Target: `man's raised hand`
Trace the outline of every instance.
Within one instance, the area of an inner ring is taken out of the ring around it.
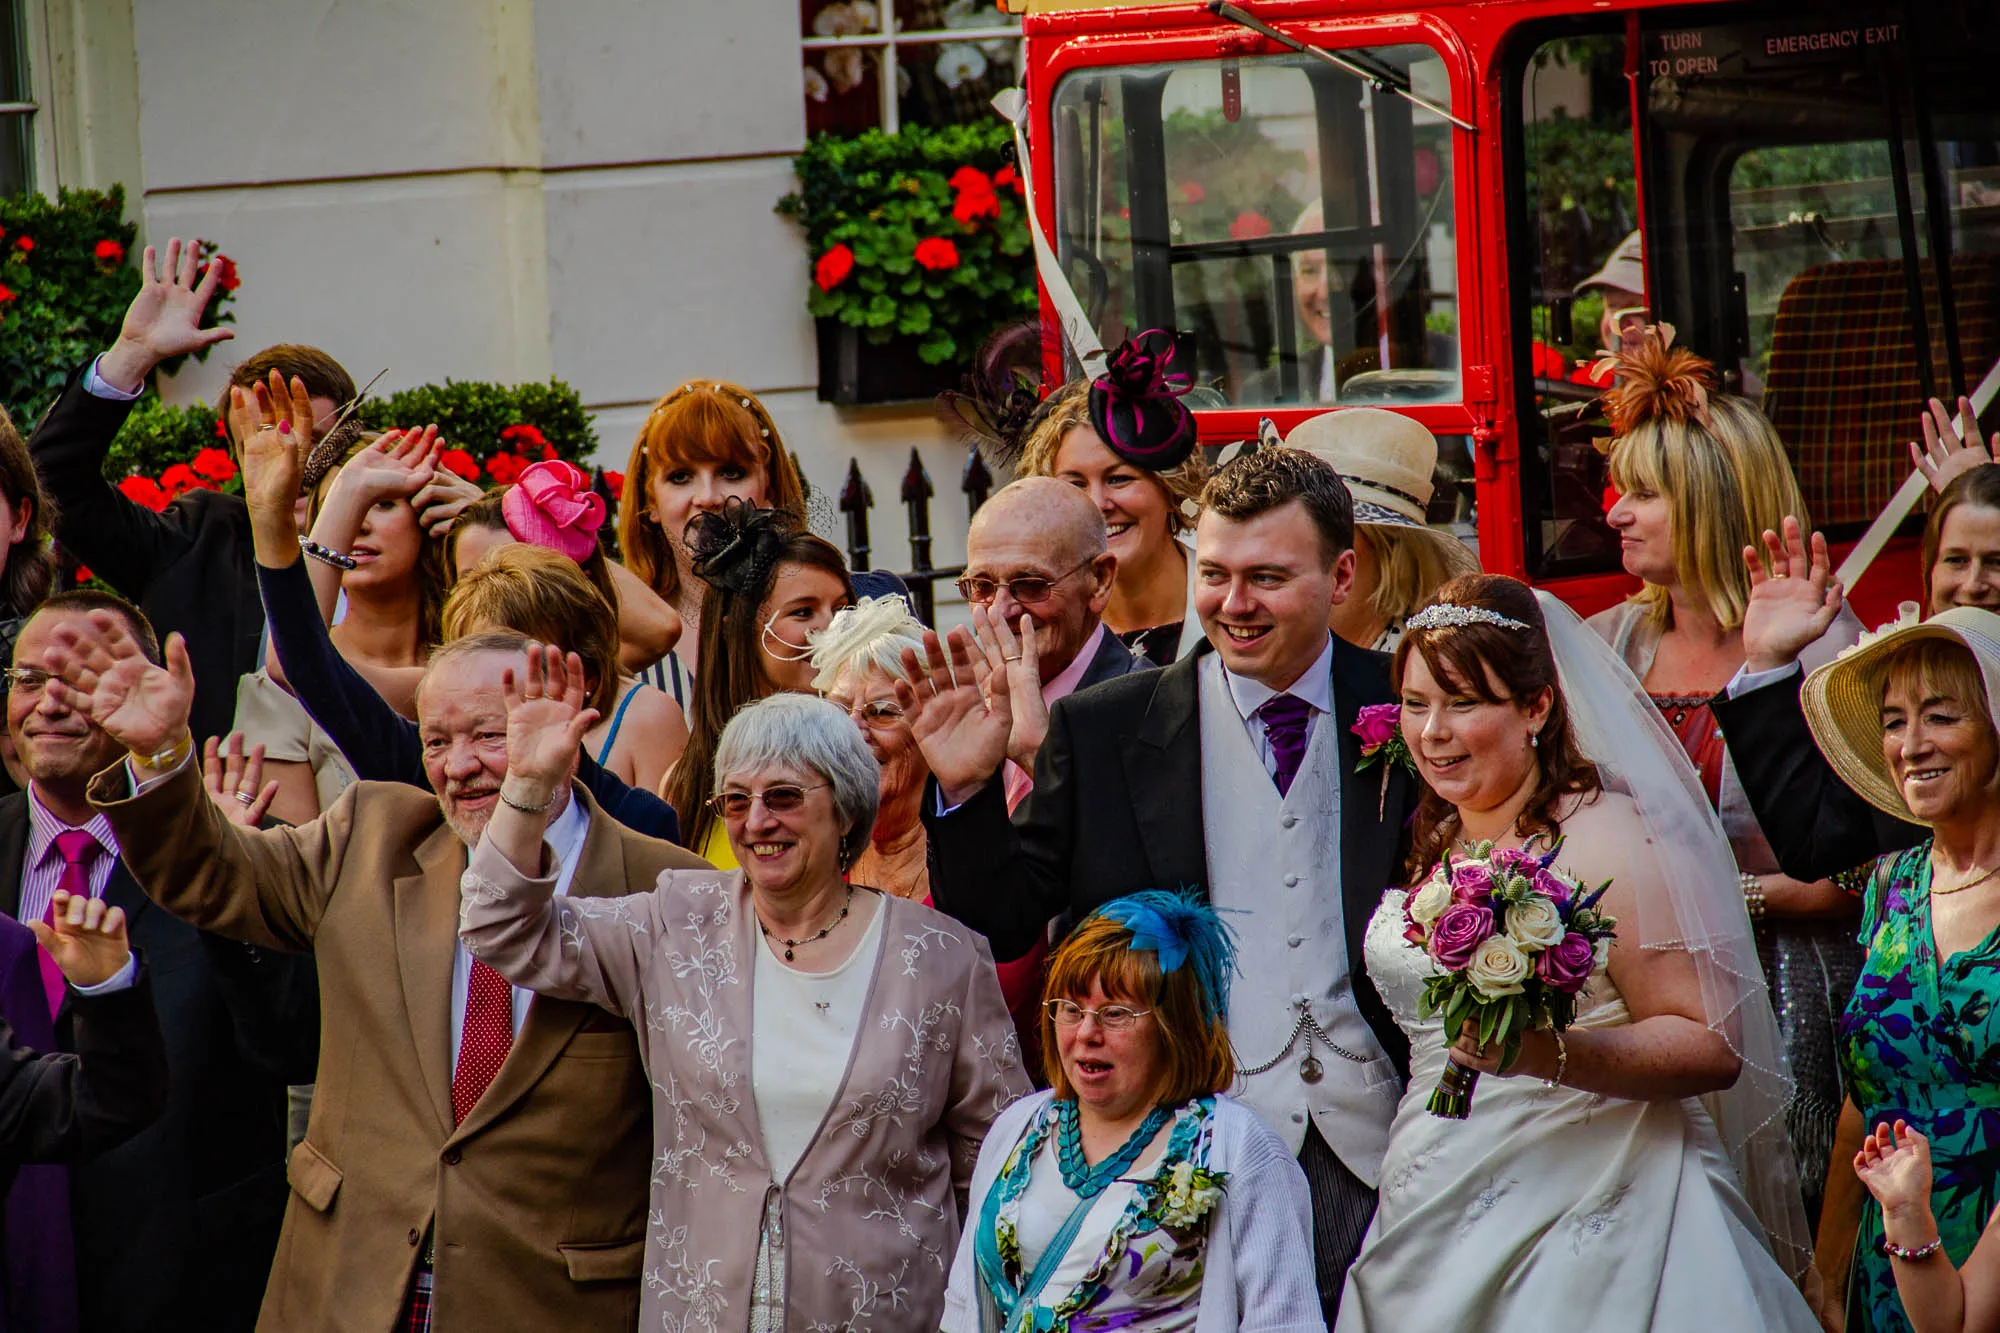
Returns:
[[[1783,536],[1768,530],[1761,534],[1770,572],[1755,546],[1745,546],[1743,553],[1751,589],[1741,625],[1746,669],[1752,672],[1772,670],[1795,662],[1803,650],[1827,632],[1840,610],[1843,601],[1840,585],[1831,575],[1831,564],[1824,536],[1816,531],[1810,538],[1810,554],[1797,519],[1788,515],[1783,521]]]
[[[141,265],[142,285],[126,312],[118,338],[98,362],[98,375],[114,388],[127,393],[136,393],[159,363],[179,355],[199,351],[235,336],[228,328],[201,328],[202,316],[218,289],[223,267],[215,258],[202,266],[199,246],[173,238],[168,241],[163,264],[154,246],[144,248]]]
[[[970,634],[963,628],[953,628],[942,643],[933,631],[924,634],[925,657],[921,662],[913,649],[903,649],[902,664],[908,679],[894,682],[896,701],[903,707],[914,738],[950,805],[958,805],[978,791],[1006,759],[1013,721],[1006,671],[989,671],[983,653],[975,647]]]
[[[51,924],[35,920],[28,923],[39,944],[50,954],[69,983],[80,988],[100,985],[118,974],[131,956],[124,913],[120,907],[106,905],[103,901],[57,891],[52,899]]]
[[[585,707],[585,676],[581,657],[552,645],[530,644],[522,670],[508,669],[503,678],[503,696],[507,710],[508,774],[503,792],[521,805],[536,806],[548,803],[559,786],[571,780],[584,736],[601,718],[597,709]]]
[[[93,722],[140,760],[173,749],[189,737],[188,720],[194,693],[194,680],[184,641],[178,633],[167,637],[164,667],[150,662],[120,616],[106,610],[93,610],[82,625],[66,624],[54,630],[47,663],[54,674],[45,688],[55,701]]]

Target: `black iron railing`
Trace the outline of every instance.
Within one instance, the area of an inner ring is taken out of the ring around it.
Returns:
[[[955,580],[964,572],[962,564],[940,568],[933,565],[930,505],[936,491],[917,449],[913,447],[899,490],[907,515],[912,568],[895,572],[909,587],[918,617],[928,625],[935,625],[936,583]],[[849,566],[856,571],[872,568],[868,512],[874,505],[874,495],[853,458],[837,505],[846,518]],[[992,477],[976,450],[969,450],[959,486],[966,498],[968,517],[978,511],[992,489]]]

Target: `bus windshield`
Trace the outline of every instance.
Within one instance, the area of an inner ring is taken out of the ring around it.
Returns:
[[[1455,402],[1460,398],[1452,127],[1433,113],[1306,56],[1096,68],[1072,72],[1058,85],[1053,101],[1058,252],[1066,274],[1107,346],[1136,331],[1160,327],[1175,332],[1179,362],[1196,380],[1195,406]],[[1390,46],[1357,53],[1407,76],[1418,95],[1448,108],[1451,90],[1443,60],[1426,46]]]

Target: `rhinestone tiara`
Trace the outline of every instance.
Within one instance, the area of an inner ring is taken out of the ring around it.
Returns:
[[[1423,630],[1464,627],[1475,624],[1485,624],[1513,630],[1530,631],[1532,626],[1486,608],[1449,603],[1436,603],[1419,611],[1405,622],[1405,630]]]

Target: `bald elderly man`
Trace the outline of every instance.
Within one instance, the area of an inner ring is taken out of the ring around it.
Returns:
[[[1020,479],[997,492],[975,514],[967,537],[967,570],[957,585],[971,607],[975,633],[991,667],[1008,673],[1015,718],[1002,779],[1010,812],[1032,788],[1034,757],[1046,732],[1047,709],[1076,690],[1153,666],[1132,654],[1100,620],[1111,593],[1116,566],[1101,513],[1081,489],[1050,477]],[[1024,616],[1033,632],[1021,635]]]

